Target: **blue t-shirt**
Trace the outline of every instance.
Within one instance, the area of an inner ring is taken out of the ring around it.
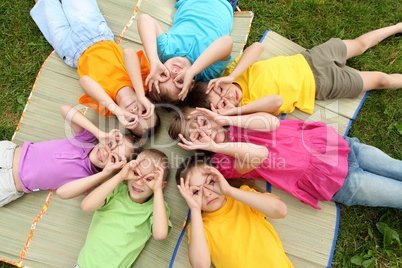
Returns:
[[[163,33],[157,39],[158,56],[163,63],[171,58],[179,56],[186,56],[192,64],[209,45],[222,36],[230,34],[233,24],[233,10],[229,3],[225,0],[181,0],[174,5],[177,10],[174,17],[173,25],[167,34]],[[211,65],[196,76],[194,80],[199,80],[208,81],[217,77],[225,68],[231,58],[225,61],[219,61]]]

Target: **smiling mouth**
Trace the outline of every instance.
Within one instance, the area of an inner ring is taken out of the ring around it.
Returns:
[[[215,198],[213,199],[209,201],[208,201],[207,205],[210,205],[214,203],[218,198]]]
[[[133,102],[126,106],[126,109],[128,109],[128,107],[129,107],[135,103],[135,101],[133,101]]]
[[[103,163],[103,162],[102,158],[101,153],[99,148],[96,154],[97,157],[99,161]]]
[[[132,187],[133,191],[136,193],[141,193],[144,191],[133,186]]]

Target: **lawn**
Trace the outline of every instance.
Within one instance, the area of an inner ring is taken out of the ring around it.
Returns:
[[[255,16],[249,37],[248,44],[259,40],[266,29],[271,29],[306,48],[310,48],[334,37],[345,39],[353,39],[366,32],[402,21],[402,5],[400,0],[312,0],[308,1],[296,0],[292,1],[280,0],[275,1],[261,0],[239,0],[239,7],[243,10],[252,10]],[[33,0],[14,1],[6,0],[0,2],[0,59],[1,63],[0,88],[0,137],[2,141],[11,139],[40,67],[52,49],[29,16],[29,10],[35,4]],[[402,212],[395,209],[379,208],[370,208],[358,206],[348,207],[340,205],[341,217],[337,243],[334,255],[332,267],[356,267],[351,261],[364,263],[365,267],[402,267],[402,247],[397,245],[395,237],[402,236]],[[377,147],[396,159],[402,159],[402,137],[395,126],[402,123],[402,90],[383,90],[370,93],[352,126],[349,135],[357,137],[363,142]],[[402,73],[402,37],[392,36],[364,54],[349,61],[348,65],[362,71],[376,70],[391,73]],[[5,264],[0,264],[0,267],[10,267]],[[379,230],[385,233],[385,237]]]

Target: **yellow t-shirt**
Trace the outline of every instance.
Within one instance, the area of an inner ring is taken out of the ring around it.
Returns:
[[[122,50],[114,41],[101,41],[89,47],[80,57],[78,61],[78,68],[77,70],[80,77],[87,75],[97,82],[111,98],[116,103],[116,94],[122,87],[127,86],[134,87],[125,67]],[[109,117],[114,115],[112,113],[93,99],[84,94],[79,100],[79,103],[91,108],[98,112],[100,115]],[[149,73],[150,67],[147,59],[142,51],[138,51],[137,54],[140,60],[143,85],[145,80]],[[148,88],[144,85],[144,91]]]
[[[279,56],[269,59],[257,62],[249,66],[234,82],[240,85],[243,95],[240,105],[245,105],[268,95],[281,95],[283,98],[283,104],[276,113],[291,113],[296,108],[307,113],[312,114],[314,109],[315,91],[315,80],[311,69],[305,58],[300,53],[292,56]],[[240,55],[225,71],[225,75],[228,75],[234,68],[240,58]]]
[[[212,261],[215,267],[266,267],[275,268],[294,267],[285,254],[279,238],[272,225],[264,219],[264,215],[248,206],[227,196],[227,200],[222,208],[215,212],[202,214],[205,233]],[[243,184],[240,189],[255,192],[255,190]],[[189,227],[189,237],[191,232]]]

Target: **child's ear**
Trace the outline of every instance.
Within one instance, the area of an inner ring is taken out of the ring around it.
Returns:
[[[163,181],[162,188],[162,189],[167,185],[167,181]]]
[[[190,92],[192,90],[195,84],[195,80],[193,79],[190,86]]]

